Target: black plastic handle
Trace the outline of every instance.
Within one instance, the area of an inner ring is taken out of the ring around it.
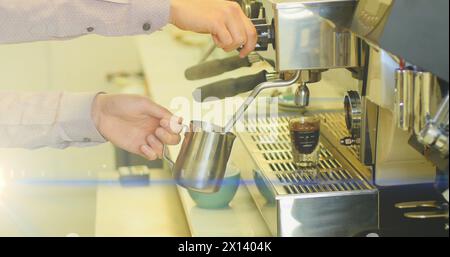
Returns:
[[[250,67],[251,63],[249,62],[248,58],[241,58],[238,56],[234,56],[223,59],[209,61],[189,68],[185,71],[185,75],[186,79],[191,80],[198,80],[212,77],[220,75],[224,73],[238,69],[242,67]]]
[[[203,102],[211,100],[224,99],[227,97],[232,97],[237,95],[243,93],[253,90],[256,86],[262,83],[267,81],[266,75],[267,73],[266,71],[262,71],[256,74],[237,78],[228,79],[213,83],[196,89],[193,94],[194,100],[198,102]]]

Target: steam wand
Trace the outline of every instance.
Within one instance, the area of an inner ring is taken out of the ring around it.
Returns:
[[[256,97],[262,91],[266,89],[273,88],[285,87],[290,86],[297,82],[299,80],[301,71],[296,71],[293,77],[289,80],[279,80],[264,82],[258,85],[252,92],[242,105],[228,122],[224,128],[224,133],[230,132],[236,123],[242,116]]]

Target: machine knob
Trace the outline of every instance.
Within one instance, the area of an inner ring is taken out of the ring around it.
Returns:
[[[351,135],[352,139],[360,139],[361,135],[362,112],[361,97],[357,91],[348,91],[344,99],[344,103],[345,117],[346,126]]]
[[[272,44],[275,48],[275,36],[273,24],[268,24],[265,19],[252,19],[252,21],[255,26],[257,33],[258,39],[257,44],[255,50],[258,51],[266,51],[268,48],[269,44]]]
[[[340,140],[340,144],[344,146],[351,146],[359,144],[358,139],[357,139],[350,137],[345,137],[341,139]]]

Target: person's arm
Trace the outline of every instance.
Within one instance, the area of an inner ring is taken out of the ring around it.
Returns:
[[[45,40],[68,39],[89,34],[97,34],[107,36],[117,36],[143,34],[149,34],[159,29],[168,23],[172,23],[179,28],[196,32],[211,34],[217,46],[227,51],[231,51],[242,46],[241,57],[250,53],[256,45],[257,37],[255,28],[236,2],[223,0],[31,0],[0,0],[0,43],[13,43]]]
[[[0,147],[33,149],[43,147],[65,148],[72,146],[90,146],[109,141],[115,145],[129,152],[140,155],[151,160],[162,158],[163,150],[163,144],[176,144],[180,143],[181,119],[175,116],[168,110],[145,97],[134,95],[114,95],[90,93],[71,93],[49,92],[36,93],[0,91]]]
[[[256,29],[235,2],[220,0],[32,0],[0,0],[0,43],[7,43],[54,39],[65,39],[92,33],[111,36],[150,33],[170,22],[182,29],[203,33],[210,33],[218,46],[228,51],[243,46],[241,56],[247,55],[256,46]],[[177,144],[180,139],[177,125],[180,121],[173,118],[169,111],[145,98],[120,95],[70,94],[55,93],[37,94],[0,92],[0,147],[17,147],[34,148],[50,146],[63,148],[76,145],[83,146],[104,142],[103,136],[116,145],[128,151],[145,156],[150,159],[161,158],[163,144]]]
[[[89,34],[96,34],[108,36],[118,36],[151,33],[169,23],[170,0],[46,0],[0,0],[0,43],[12,43],[33,41],[71,38]]]
[[[0,92],[0,147],[13,147],[33,149],[48,146],[58,148],[65,148],[71,146],[88,146],[102,143],[106,141],[98,131],[92,117],[92,104],[97,94],[93,93],[72,93],[50,92],[35,93],[19,92],[10,92]]]

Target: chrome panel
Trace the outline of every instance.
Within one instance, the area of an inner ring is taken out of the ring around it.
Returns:
[[[321,13],[333,16],[336,12],[341,12],[345,6],[354,7],[356,1],[326,1],[322,0],[318,1],[287,1],[267,0],[263,1],[267,16],[265,20],[274,22],[275,33],[276,69],[280,71],[295,70],[327,69],[349,67],[355,67],[358,65],[357,58],[357,39],[354,34],[346,30],[342,30],[315,13]],[[269,52],[273,55],[275,52]]]

